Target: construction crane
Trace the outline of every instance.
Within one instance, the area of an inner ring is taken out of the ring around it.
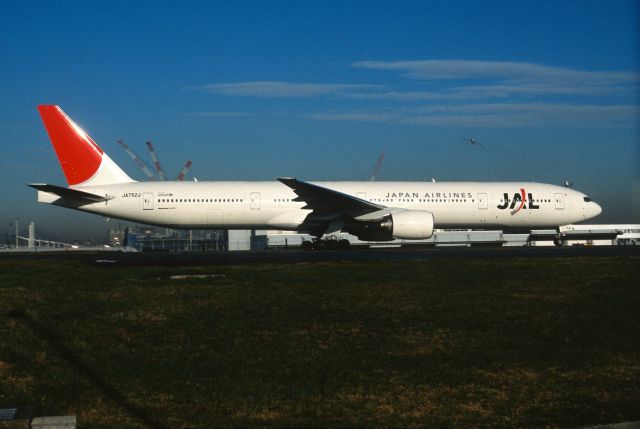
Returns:
[[[155,179],[153,172],[149,169],[144,161],[140,158],[124,143],[122,139],[121,139],[116,142],[124,148],[127,153],[141,169],[147,176],[151,180]]]
[[[192,164],[192,163],[189,159],[185,164],[183,168],[177,177],[176,181],[183,181],[186,174],[190,168]]]
[[[373,182],[376,178],[378,174],[382,164],[385,154],[383,151],[382,153],[376,162],[376,163],[373,170],[369,180]]]
[[[165,181],[166,179],[164,172],[157,157],[155,150],[151,142],[152,141],[147,141],[146,144],[150,153],[152,160],[159,178],[161,181]]]
[[[166,177],[155,152],[155,150],[150,140],[146,143],[151,155],[158,176],[155,175],[147,162],[142,159],[125,144],[122,140],[118,140],[117,143],[124,148],[127,153],[131,157],[150,180],[160,180],[165,181]],[[192,165],[192,161],[188,160],[185,164],[176,179],[178,181],[183,181],[187,173]]]

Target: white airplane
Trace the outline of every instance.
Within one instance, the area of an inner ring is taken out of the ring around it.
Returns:
[[[601,207],[586,195],[566,187],[537,183],[505,182],[307,182],[292,178],[279,178],[275,181],[248,182],[138,182],[132,179],[79,127],[56,105],[43,105],[38,108],[68,183],[68,187],[46,184],[30,184],[38,193],[38,201],[87,212],[147,224],[182,229],[272,229],[305,232],[319,238],[324,234],[342,231],[350,233],[366,241],[386,241],[394,239],[425,239],[431,237],[435,228],[497,229],[528,232],[532,229],[557,229],[561,226],[588,220],[601,213]]]

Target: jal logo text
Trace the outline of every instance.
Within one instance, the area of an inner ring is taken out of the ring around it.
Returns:
[[[511,213],[513,215],[517,213],[523,209],[539,209],[539,206],[534,203],[534,199],[531,193],[526,193],[525,189],[521,188],[519,193],[514,193],[513,198],[509,199],[509,194],[505,192],[503,195],[503,199],[501,204],[496,207],[502,210],[508,209],[512,210]]]

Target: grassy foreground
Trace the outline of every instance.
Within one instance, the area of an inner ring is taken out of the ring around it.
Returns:
[[[80,428],[275,427],[573,427],[640,419],[640,258],[621,258],[436,260],[424,262],[338,263],[188,267],[118,267],[75,261],[0,261],[0,408],[34,404],[38,415],[77,415]],[[200,278],[170,279],[177,274],[208,275]]]

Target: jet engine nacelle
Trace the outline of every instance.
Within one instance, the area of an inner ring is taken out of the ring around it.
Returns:
[[[364,241],[389,241],[395,239],[425,239],[429,238],[433,235],[434,225],[433,213],[427,211],[413,210],[406,210],[392,213],[381,220],[372,222],[355,221],[346,224],[343,230],[357,236],[360,239]]]
[[[427,211],[413,210],[391,213],[391,234],[393,238],[404,239],[428,239],[433,235],[434,227],[434,218],[432,213]]]

